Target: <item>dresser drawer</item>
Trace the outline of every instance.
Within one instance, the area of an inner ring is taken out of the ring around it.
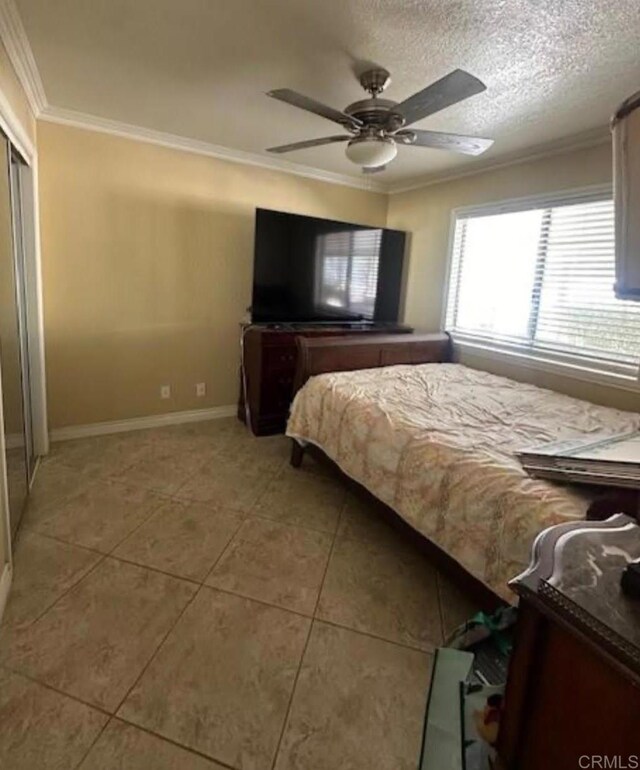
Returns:
[[[274,412],[282,412],[287,413],[293,394],[293,374],[288,374],[280,372],[272,376],[267,382],[263,382],[260,401],[261,407]]]
[[[269,383],[263,385],[263,393],[270,391],[276,392],[282,395],[286,395],[290,397],[293,387],[295,375],[295,370],[280,369],[276,372],[272,373],[271,380]]]
[[[292,372],[295,370],[296,360],[296,352],[295,348],[287,347],[271,347],[263,349],[263,366],[266,371],[271,371],[283,369]]]

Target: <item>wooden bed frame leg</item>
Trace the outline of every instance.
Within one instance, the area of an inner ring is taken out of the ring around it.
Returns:
[[[301,466],[304,455],[305,447],[301,444],[295,439],[292,439],[292,448],[291,452],[290,463],[294,468],[298,468]]]

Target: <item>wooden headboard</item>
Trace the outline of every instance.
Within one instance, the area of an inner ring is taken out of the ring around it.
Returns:
[[[347,371],[388,366],[399,364],[412,364],[448,362],[452,360],[452,348],[450,336],[444,333],[430,334],[365,335],[336,337],[296,337],[298,352],[296,373],[294,383],[294,392],[301,388],[310,377],[327,372]]]

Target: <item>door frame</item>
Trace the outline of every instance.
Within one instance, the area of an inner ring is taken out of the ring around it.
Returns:
[[[36,147],[27,130],[16,114],[5,92],[0,87],[0,128],[26,164],[20,168],[21,175],[20,184],[24,241],[26,308],[29,348],[30,385],[32,406],[32,424],[35,453],[39,456],[47,454],[49,448],[46,390],[44,331],[38,189],[38,160]],[[12,574],[12,559],[7,478],[2,406],[2,385],[0,377],[0,517],[5,525],[0,528],[0,537],[4,538],[8,562],[0,567],[0,619],[9,593]]]
[[[0,127],[25,163],[20,166],[20,187],[25,257],[25,275],[26,303],[33,417],[33,428],[35,451],[38,456],[47,455],[49,447],[46,389],[41,251],[39,218],[38,181],[38,158],[36,148],[2,91],[0,89]]]
[[[41,270],[38,219],[37,183],[35,179],[37,174],[37,165],[29,165],[23,157],[24,163],[19,164],[17,168],[19,179],[18,188],[22,230],[21,234],[24,260],[25,310],[28,356],[29,378],[29,391],[31,411],[31,424],[35,455],[37,457],[48,454],[49,444],[46,403],[46,377],[45,368]]]

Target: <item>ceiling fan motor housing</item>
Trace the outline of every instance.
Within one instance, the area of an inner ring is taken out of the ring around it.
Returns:
[[[391,100],[376,98],[371,98],[351,103],[343,112],[358,119],[366,126],[377,126],[381,128],[387,128],[391,116],[397,117],[397,127],[399,128],[402,124],[402,120],[401,116],[393,114],[393,109],[397,103]]]

